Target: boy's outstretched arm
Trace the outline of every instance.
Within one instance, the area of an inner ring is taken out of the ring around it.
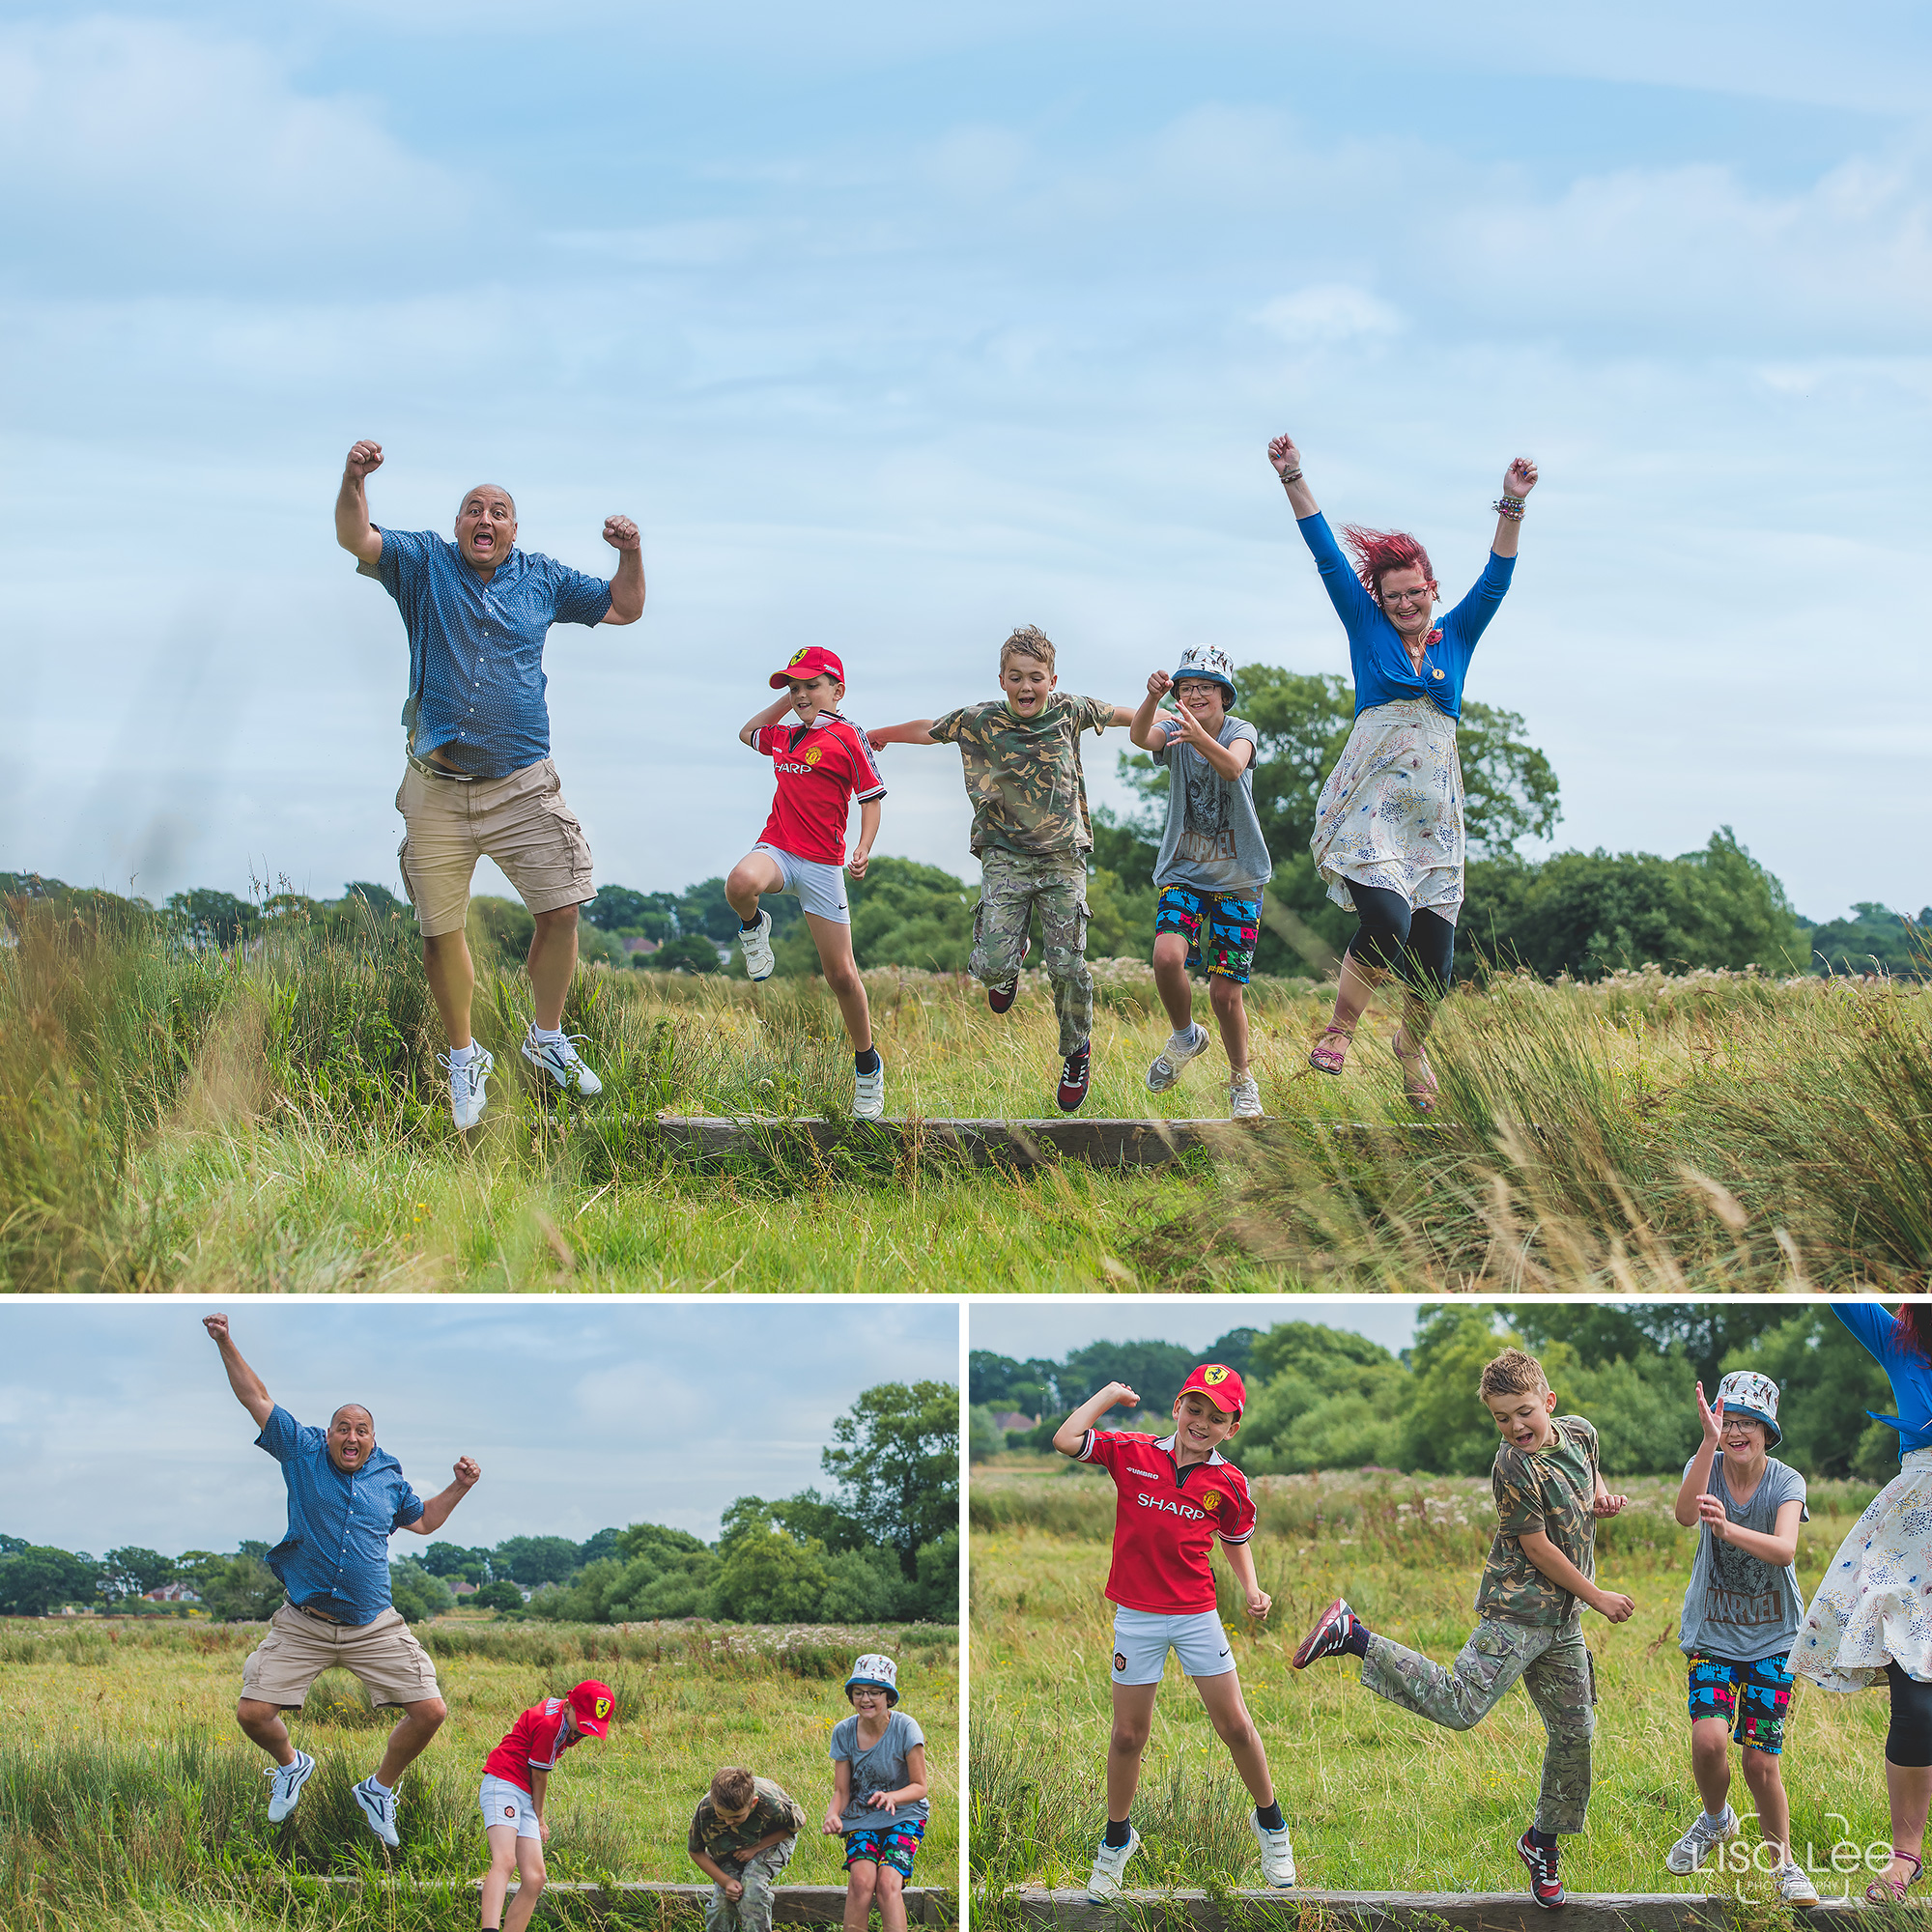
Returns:
[[[1589,1579],[1554,1546],[1545,1530],[1521,1533],[1517,1540],[1532,1564],[1541,1574],[1613,1623],[1627,1621],[1634,1611],[1634,1600],[1626,1595],[1602,1590]]]
[[[867,868],[869,852],[878,833],[881,815],[881,801],[877,798],[862,802],[860,835],[845,867],[854,879],[863,879]]]
[[[788,692],[781,695],[771,704],[749,720],[741,728],[739,735],[741,742],[751,747],[753,742],[753,734],[760,729],[776,724],[791,707],[792,701]]]
[[[1109,1383],[1077,1407],[1060,1426],[1053,1438],[1053,1445],[1060,1453],[1071,1457],[1078,1455],[1086,1434],[1108,1409],[1122,1403],[1138,1408],[1141,1400],[1127,1384],[1117,1381]]]
[[[932,720],[924,719],[871,729],[867,732],[867,741],[875,751],[888,744],[902,743],[921,745],[931,745],[937,742],[931,734]]]
[[[1695,1383],[1695,1396],[1703,1435],[1702,1448],[1691,1460],[1680,1486],[1673,1512],[1675,1520],[1681,1527],[1694,1527],[1700,1522],[1698,1497],[1711,1474],[1711,1458],[1719,1451],[1723,1406],[1721,1400],[1714,1406],[1706,1403],[1701,1382]]]
[[[1147,695],[1129,722],[1129,740],[1140,750],[1152,752],[1165,742],[1166,735],[1164,726],[1156,737],[1154,723],[1162,696],[1167,693],[1172,681],[1167,671],[1157,669],[1149,676]]]
[[[1117,726],[1131,726],[1135,720],[1136,712],[1130,707],[1116,705],[1109,723]]]
[[[1271,1597],[1260,1588],[1250,1545],[1244,1542],[1239,1544],[1223,1544],[1222,1548],[1231,1569],[1245,1593],[1249,1616],[1258,1621],[1265,1619],[1271,1607]]]
[[[265,1426],[275,1406],[260,1377],[240,1354],[229,1336],[229,1318],[224,1313],[203,1317],[205,1329],[218,1348],[231,1388],[260,1429]]]

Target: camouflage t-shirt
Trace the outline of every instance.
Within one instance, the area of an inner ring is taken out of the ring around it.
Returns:
[[[1520,1537],[1541,1531],[1584,1577],[1594,1581],[1594,1498],[1598,1477],[1598,1436],[1591,1423],[1577,1415],[1552,1418],[1553,1435],[1546,1449],[1526,1453],[1504,1443],[1497,1449],[1492,1480],[1499,1522],[1476,1595],[1476,1610],[1483,1617],[1531,1626],[1561,1626],[1575,1614],[1577,1599],[1538,1571],[1521,1548]]]
[[[753,1808],[745,1819],[729,1827],[721,1822],[708,1790],[697,1805],[688,1834],[688,1852],[694,1856],[701,1852],[722,1866],[741,1863],[744,1849],[779,1832],[794,1835],[807,1823],[802,1809],[775,1781],[755,1776]]]
[[[931,722],[933,739],[960,745],[966,789],[976,808],[970,845],[976,856],[991,849],[1031,856],[1086,852],[1093,844],[1079,747],[1082,730],[1101,731],[1114,720],[1116,706],[1101,700],[1052,692],[1035,720],[1017,719],[1003,697],[958,708]]]

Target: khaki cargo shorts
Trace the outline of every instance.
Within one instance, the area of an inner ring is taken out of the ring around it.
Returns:
[[[466,781],[430,778],[409,765],[395,801],[407,830],[397,855],[404,884],[424,937],[441,936],[464,928],[475,863],[486,854],[499,867],[532,915],[582,904],[594,897],[591,852],[580,823],[564,802],[554,761],[545,759],[499,779]]]
[[[311,1685],[326,1669],[342,1668],[358,1678],[377,1707],[406,1705],[440,1696],[433,1661],[395,1608],[386,1609],[366,1626],[333,1625],[284,1603],[271,1618],[268,1635],[244,1662],[242,1697],[291,1710],[299,1708]]]

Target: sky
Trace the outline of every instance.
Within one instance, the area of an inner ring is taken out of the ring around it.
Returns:
[[[1058,1360],[1094,1342],[1165,1341],[1202,1351],[1236,1327],[1265,1328],[1281,1321],[1306,1321],[1358,1333],[1394,1352],[1409,1346],[1420,1308],[1436,1304],[1394,1298],[1325,1300],[1297,1296],[1290,1303],[1237,1299],[1135,1300],[1130,1307],[1114,1300],[974,1301],[967,1311],[969,1346],[1020,1359]]]
[[[715,1539],[724,1508],[742,1494],[779,1497],[828,1484],[818,1461],[835,1422],[865,1389],[888,1380],[958,1382],[958,1319],[952,1304],[820,1300],[808,1304],[525,1298],[425,1303],[349,1297],[302,1302],[248,1298],[228,1310],[236,1347],[298,1421],[322,1425],[342,1402],[361,1402],[376,1417],[378,1438],[425,1498],[447,1486],[457,1457],[474,1456],[484,1473],[435,1541],[490,1547],[514,1534],[556,1534],[583,1541],[600,1528],[651,1520]],[[1,1529],[30,1541],[99,1555],[116,1547],[230,1551],[242,1540],[280,1541],[286,1517],[280,1467],[253,1444],[255,1427],[233,1394],[200,1318],[223,1304],[121,1298],[0,1306],[0,1457],[14,1473]],[[393,1559],[418,1548],[404,1535],[390,1545]]]
[[[1392,2],[1374,16],[1289,0],[1178,11],[1134,0],[710,10],[605,0],[320,0],[298,11],[193,0],[93,10],[17,0],[0,25],[0,420],[14,582],[0,647],[14,734],[0,772],[0,865],[158,897],[185,886],[394,884],[406,647],[395,607],[333,546],[330,502],[351,441],[382,440],[376,520],[448,530],[461,491],[489,479],[515,491],[525,546],[607,575],[606,514],[643,525],[650,603],[639,626],[557,629],[548,654],[554,755],[606,883],[668,890],[724,870],[759,837],[772,780],[734,736],[796,648],[821,642],[845,657],[852,717],[893,723],[993,693],[998,641],[1024,621],[1056,639],[1064,689],[1129,701],[1192,641],[1299,671],[1347,673],[1346,650],[1263,451],[1287,429],[1333,519],[1414,528],[1452,597],[1477,575],[1508,460],[1540,461],[1515,588],[1477,654],[1466,696],[1518,712],[1563,784],[1556,846],[1683,853],[1727,823],[1814,919],[1873,899],[1916,913],[1932,884],[1911,812],[1865,813],[1848,840],[1843,800],[1919,794],[1932,737],[1919,590],[1932,400],[1932,24],[1908,6],[1585,4],[1530,14]],[[956,753],[894,747],[879,850],[970,872]],[[1111,735],[1087,757],[1094,799],[1123,802]]]

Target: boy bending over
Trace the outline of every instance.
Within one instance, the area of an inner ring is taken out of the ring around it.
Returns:
[[[691,1860],[715,1882],[705,1912],[705,1932],[771,1932],[777,1879],[793,1856],[797,1834],[807,1821],[801,1807],[776,1783],[738,1767],[720,1769],[697,1806],[687,1836]]]

